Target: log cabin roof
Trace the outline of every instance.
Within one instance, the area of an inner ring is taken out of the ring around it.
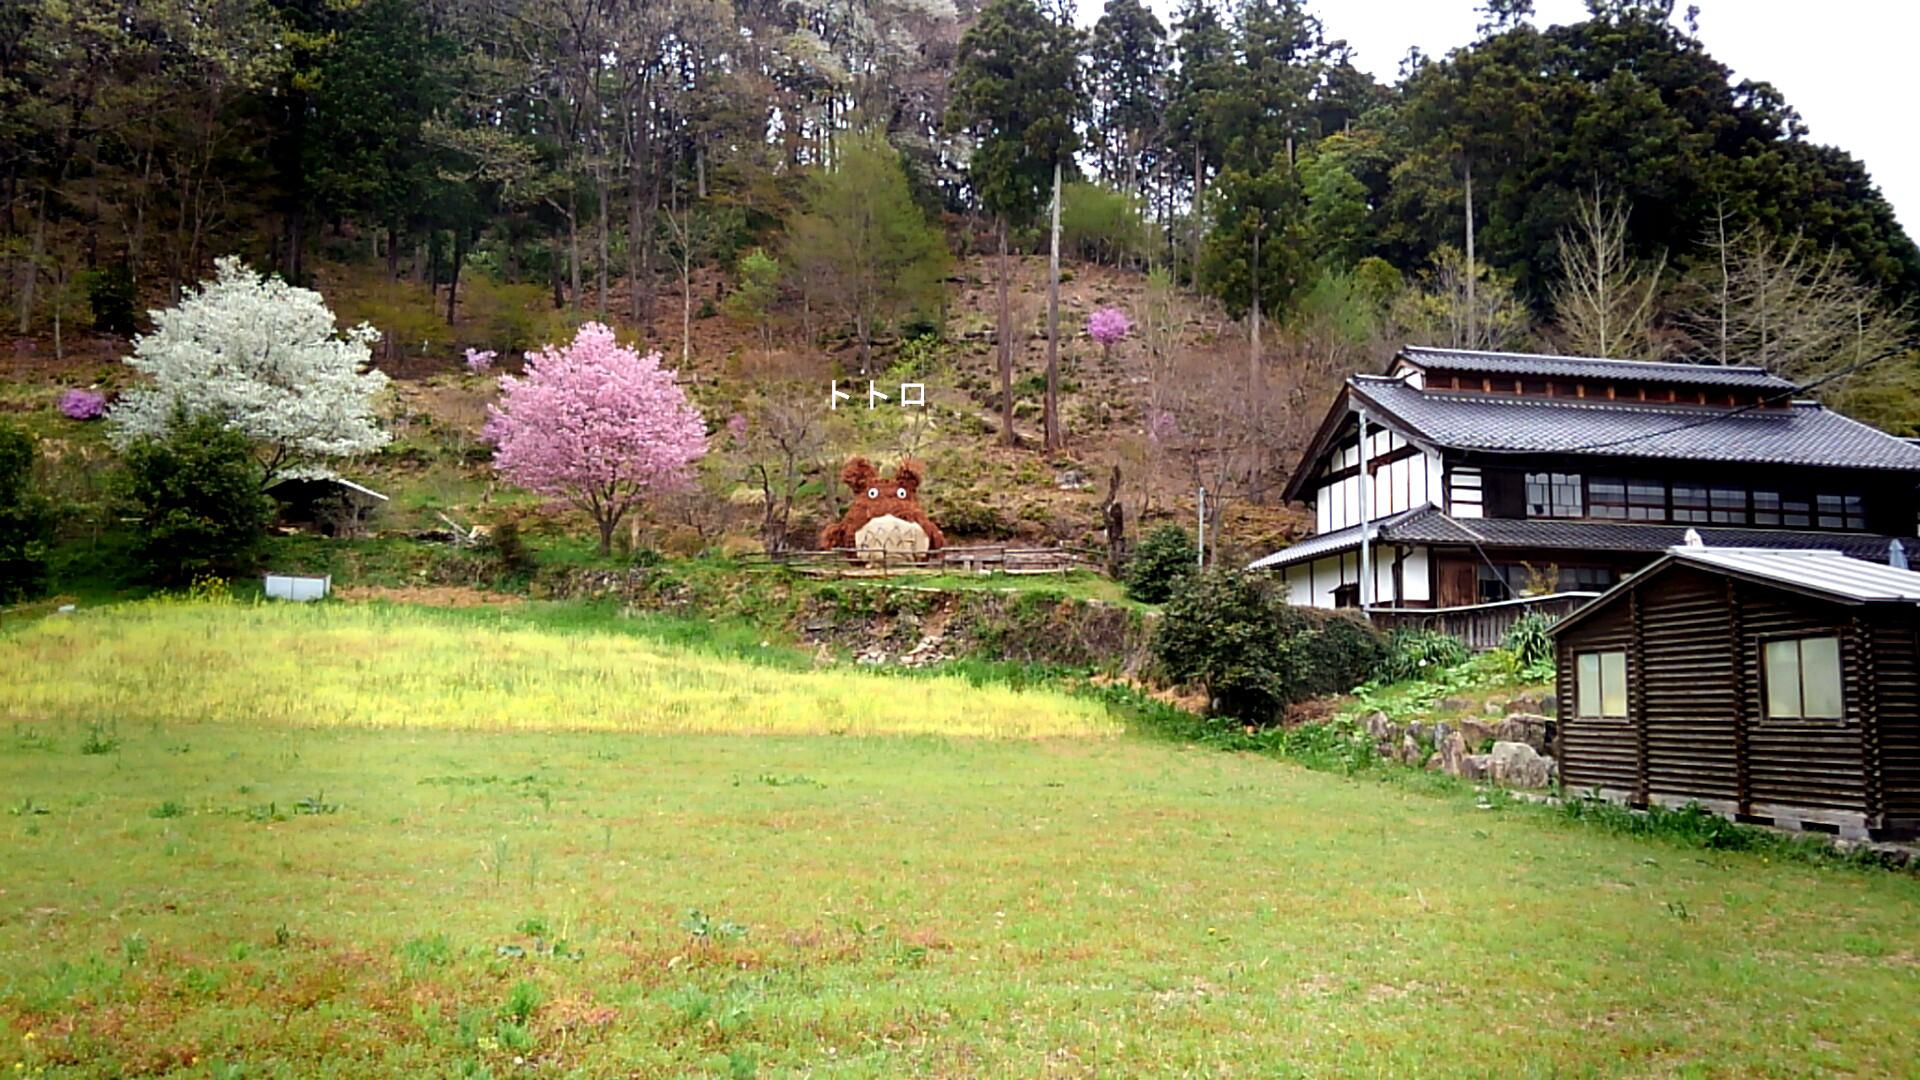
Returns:
[[[1676,545],[1660,559],[1628,577],[1596,599],[1557,622],[1549,631],[1557,636],[1672,566],[1690,566],[1847,605],[1881,604],[1920,605],[1920,574],[1883,561],[1869,561],[1830,550],[1802,549],[1770,549]]]
[[[1354,404],[1368,408],[1417,439],[1444,448],[1492,453],[1568,454],[1920,472],[1920,448],[1812,402],[1793,402],[1789,407],[1743,411],[1692,405],[1424,391],[1399,378],[1360,376],[1348,381]]]
[[[1794,383],[1755,366],[1726,366],[1582,357],[1407,346],[1401,349],[1388,373],[1410,366],[1429,371],[1449,371],[1549,378],[1571,378],[1699,387],[1735,387],[1794,393],[1798,388]]]

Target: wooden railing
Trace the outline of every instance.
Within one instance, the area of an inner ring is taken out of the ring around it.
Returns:
[[[1019,547],[1008,545],[945,547],[917,555],[878,549],[849,548],[782,552],[748,560],[790,568],[803,573],[855,577],[950,573],[1058,574],[1080,569],[1096,569],[1102,565],[1100,553],[1091,549],[1060,547]]]
[[[1373,608],[1368,611],[1369,619],[1381,630],[1409,627],[1436,630],[1457,637],[1473,651],[1485,651],[1499,646],[1514,623],[1525,614],[1539,614],[1553,622],[1577,610],[1600,594],[1593,592],[1562,592],[1484,604],[1445,608]]]

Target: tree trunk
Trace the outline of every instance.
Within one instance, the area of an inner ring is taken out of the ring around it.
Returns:
[[[386,269],[388,282],[392,283],[398,281],[399,269],[399,233],[397,224],[389,223],[386,233]]]
[[[1058,412],[1058,363],[1059,275],[1061,219],[1061,164],[1056,158],[1053,171],[1053,194],[1051,210],[1048,297],[1048,337],[1046,363],[1046,383],[1043,420],[1045,449],[1049,452],[1060,450],[1063,441]]]
[[[997,313],[997,359],[1000,379],[1002,420],[1000,440],[1003,446],[1018,446],[1018,439],[1013,426],[1014,409],[1012,385],[1012,334],[1009,290],[1010,267],[1008,249],[1009,224],[1003,215],[998,222],[997,236],[998,252]]]
[[[603,320],[609,311],[610,212],[611,184],[607,166],[603,164],[596,169],[599,199],[598,230],[597,289],[598,295],[596,310]]]
[[[681,268],[682,294],[683,294],[682,343],[683,366],[691,362],[691,322],[693,310],[691,284],[691,257],[689,253]]]
[[[582,276],[577,209],[577,202],[574,191],[569,187],[566,216],[568,220],[569,268],[570,306],[576,311],[580,310]]]
[[[1249,367],[1249,390],[1259,365],[1262,348],[1261,336],[1262,324],[1261,240],[1263,231],[1263,224],[1256,225],[1253,235],[1253,248],[1251,269],[1251,291],[1252,295]]]
[[[610,555],[612,550],[612,537],[618,521],[612,514],[603,514],[599,515],[597,522],[599,535],[599,554],[603,556]]]
[[[1191,243],[1189,273],[1189,280],[1197,282],[1202,233],[1201,221],[1204,198],[1204,165],[1200,144],[1196,141],[1194,152],[1194,199],[1190,214],[1190,227]]]
[[[465,238],[463,230],[455,230],[453,236],[453,249],[448,284],[447,309],[446,319],[449,326],[455,325],[457,310],[457,292],[465,251]]]
[[[49,194],[43,186],[41,193],[30,251],[24,267],[18,305],[18,334],[25,335],[30,331],[39,265],[45,249],[45,236]]]
[[[1473,187],[1471,158],[1467,158],[1465,169],[1465,248],[1466,270],[1466,348],[1475,349],[1479,348],[1477,334],[1477,313],[1475,295],[1476,277]]]

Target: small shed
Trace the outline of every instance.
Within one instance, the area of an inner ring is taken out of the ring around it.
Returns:
[[[280,521],[286,525],[313,530],[327,535],[358,536],[364,529],[368,518],[381,506],[389,501],[387,495],[342,477],[297,477],[279,481],[265,490],[280,504]]]
[[[1824,551],[1686,547],[1677,547],[1553,627],[1558,664],[1556,756],[1564,789],[1638,806],[1695,804],[1737,819],[1872,837],[1913,836],[1920,826],[1920,573]]]

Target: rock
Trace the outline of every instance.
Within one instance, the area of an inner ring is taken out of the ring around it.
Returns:
[[[1465,713],[1474,709],[1474,703],[1469,699],[1450,696],[1442,699],[1436,707],[1437,711],[1452,713]]]
[[[1453,731],[1453,726],[1445,721],[1438,721],[1433,724],[1431,731],[1432,741],[1436,747],[1443,742]]]
[[[1489,778],[1498,784],[1511,787],[1539,788],[1547,786],[1551,778],[1553,765],[1551,759],[1542,756],[1525,742],[1497,741],[1489,757]]]
[[[1420,745],[1411,734],[1402,736],[1397,760],[1403,764],[1411,766],[1420,764],[1424,759],[1425,755]]]
[[[1548,748],[1551,722],[1547,717],[1534,714],[1516,713],[1507,716],[1493,727],[1496,740],[1523,743],[1536,751],[1544,753]]]
[[[1477,781],[1487,779],[1490,769],[1491,755],[1483,754],[1472,754],[1462,759],[1461,768],[1459,775],[1464,779]]]
[[[1443,771],[1444,767],[1443,756],[1441,752],[1436,751],[1428,757],[1424,767],[1428,772]]]
[[[1371,736],[1377,740],[1386,737],[1388,731],[1392,726],[1388,717],[1384,712],[1376,710],[1362,719],[1362,727]]]
[[[1462,737],[1469,752],[1476,752],[1495,737],[1493,727],[1477,720],[1464,719],[1459,722],[1458,734]]]
[[[1489,700],[1484,704],[1483,711],[1484,715],[1495,716],[1501,715],[1505,711],[1503,705],[1497,701]]]
[[[1534,714],[1553,716],[1557,710],[1557,700],[1554,694],[1542,691],[1523,694],[1508,701],[1505,706],[1505,711],[1510,714]]]
[[[1056,487],[1063,490],[1087,490],[1094,486],[1091,480],[1082,472],[1076,469],[1068,469],[1058,474],[1055,479]]]
[[[1439,744],[1435,755],[1439,760],[1439,770],[1451,776],[1464,776],[1465,762],[1469,756],[1469,745],[1459,732],[1454,732]]]
[[[1406,728],[1406,734],[1410,737],[1417,741],[1421,741],[1427,738],[1427,726],[1421,722],[1415,721],[1409,723]]]

